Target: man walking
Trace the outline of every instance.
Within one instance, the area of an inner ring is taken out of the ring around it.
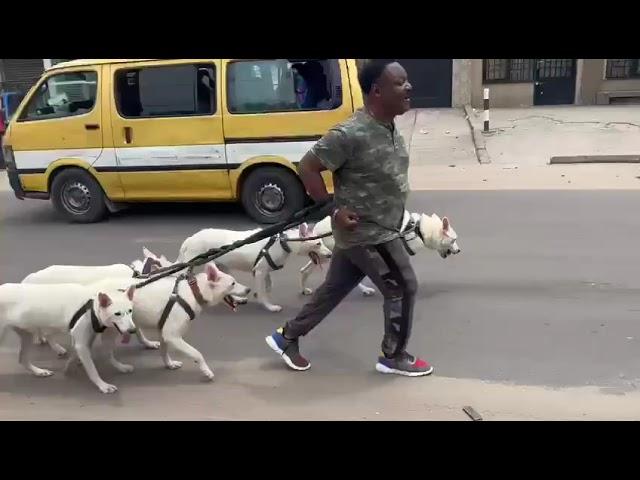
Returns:
[[[331,129],[303,158],[300,165],[300,175],[309,194],[317,203],[330,199],[320,172],[329,169],[333,174],[335,189],[335,208],[332,215],[333,232],[336,244],[325,281],[295,318],[266,338],[268,345],[281,356],[289,367],[295,370],[308,370],[311,363],[300,354],[298,339],[313,329],[350,293],[365,276],[369,277],[384,296],[385,333],[382,343],[382,353],[376,365],[376,371],[410,376],[423,376],[433,372],[433,368],[426,362],[407,353],[406,348],[410,335],[417,284],[416,277],[399,236],[409,190],[408,175],[409,159],[404,140],[395,127],[394,118],[410,109],[411,84],[403,67],[395,62],[372,61],[364,66],[359,75],[359,80],[365,99],[365,106],[345,122]]]

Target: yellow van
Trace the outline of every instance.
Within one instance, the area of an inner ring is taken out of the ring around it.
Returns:
[[[48,69],[27,95],[11,121],[4,139],[4,151],[10,184],[18,198],[50,199],[57,210],[72,222],[96,222],[123,204],[139,202],[207,201],[241,201],[248,215],[260,223],[276,223],[302,207],[308,199],[297,173],[297,166],[304,153],[332,126],[346,119],[363,104],[355,59],[237,59],[109,60],[78,60],[58,64]],[[331,177],[324,177],[331,190]]]

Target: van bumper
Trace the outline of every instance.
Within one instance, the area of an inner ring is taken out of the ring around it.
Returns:
[[[14,194],[18,199],[22,200],[26,198],[33,199],[49,200],[49,193],[45,192],[36,192],[24,191],[17,171],[13,165],[6,164],[6,170],[10,185],[14,192]]]

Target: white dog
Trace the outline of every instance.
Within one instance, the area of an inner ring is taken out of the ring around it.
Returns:
[[[169,348],[180,351],[195,361],[206,379],[212,380],[214,375],[201,353],[182,338],[188,330],[192,320],[199,316],[204,306],[213,306],[223,301],[234,310],[236,305],[230,294],[238,287],[233,277],[220,271],[212,261],[205,266],[205,272],[190,277],[190,281],[181,276],[162,278],[137,290],[133,302],[133,322],[139,328],[156,328],[160,335],[160,350],[162,358],[167,368],[176,369],[182,366],[181,362],[172,360],[169,355]],[[122,279],[112,278],[96,283],[93,287],[125,289],[132,283],[132,279]],[[68,366],[74,361],[73,357],[69,359]],[[248,290],[240,293],[248,294]]]
[[[161,268],[173,265],[164,255],[158,256],[143,246],[143,260],[136,260],[130,265],[118,264],[99,266],[53,265],[28,275],[21,283],[26,284],[56,284],[67,283],[85,285],[97,282],[106,278],[135,278],[149,274]],[[48,344],[60,358],[67,355],[67,350],[52,339],[48,338],[40,332],[35,331],[35,344]],[[155,349],[159,347],[159,342],[152,342],[145,338],[142,330],[137,330],[136,334],[139,340],[146,348]]]
[[[104,266],[79,266],[55,265],[31,274],[24,279],[23,283],[51,284],[56,283],[97,284],[112,279],[125,280],[124,285],[130,285],[133,280],[137,281],[138,277],[152,273],[161,268],[165,268],[174,265],[163,255],[158,256],[143,246],[144,260],[134,260],[130,267],[123,264]],[[67,355],[66,349],[50,338],[47,338],[38,331],[37,335],[41,339],[36,339],[36,343],[42,344],[47,343],[61,358]],[[239,303],[243,303],[243,298],[249,294],[250,289],[236,281],[232,293],[234,307]],[[147,349],[160,349],[160,342],[150,340],[145,336],[142,328],[136,328],[136,335],[140,343]],[[167,278],[172,278],[173,283],[181,271]],[[114,282],[118,285],[122,282]],[[168,296],[164,303],[168,300]]]
[[[282,310],[281,306],[273,304],[270,298],[271,286],[271,273],[284,267],[291,254],[308,256],[313,264],[319,264],[323,258],[329,257],[331,253],[320,240],[292,241],[312,237],[316,234],[304,223],[297,229],[292,229],[267,239],[241,247],[226,254],[216,260],[217,265],[224,271],[235,270],[247,272],[253,272],[256,283],[256,296],[266,309],[272,312],[278,312]],[[177,262],[188,261],[200,254],[214,248],[218,248],[246,238],[260,230],[236,231],[221,229],[205,229],[198,232],[184,241],[180,249]]]
[[[91,346],[97,334],[108,328],[114,328],[121,334],[135,332],[135,327],[132,318],[134,288],[126,290],[106,289],[100,292],[87,286],[68,284],[35,285],[29,284],[0,284],[0,339],[8,327],[12,329],[19,335],[21,342],[19,361],[24,367],[36,376],[44,377],[52,375],[51,371],[34,366],[30,359],[30,351],[33,345],[33,333],[38,330],[50,333],[65,332],[70,333],[75,352],[92,382],[104,393],[114,393],[118,388],[103,381],[97,371],[91,355]],[[133,367],[118,362],[113,355],[115,336],[108,336],[103,341],[110,351],[111,364],[119,371],[125,373],[132,371]]]
[[[414,255],[425,248],[437,251],[443,259],[450,255],[461,253],[457,243],[457,235],[446,216],[442,220],[436,214],[430,215],[405,212],[402,227],[405,248],[410,255]],[[317,268],[321,267],[323,262],[319,264],[310,261],[300,271],[300,287],[303,295],[309,295],[313,293],[311,289],[307,287],[308,278]],[[314,229],[315,235],[319,236],[332,232],[331,217],[326,217],[316,224]],[[321,238],[323,243],[328,250],[333,251],[335,244],[333,236]],[[357,286],[366,297],[374,294],[375,290],[361,283]]]

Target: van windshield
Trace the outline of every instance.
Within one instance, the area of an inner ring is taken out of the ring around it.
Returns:
[[[21,115],[20,121],[60,118],[84,114],[90,112],[95,104],[97,88],[97,74],[93,72],[74,72],[55,75],[49,78],[39,86]]]

